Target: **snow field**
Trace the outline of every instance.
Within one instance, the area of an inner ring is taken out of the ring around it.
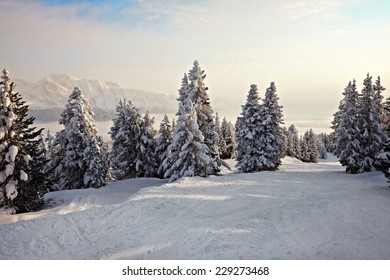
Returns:
[[[356,175],[346,174],[335,158],[331,157],[317,164],[303,163],[291,158],[284,159],[279,171],[244,174],[229,171],[223,176],[213,176],[206,178],[183,178],[171,183],[157,179],[137,179],[115,182],[104,188],[53,192],[46,194],[47,208],[39,212],[16,215],[0,215],[0,255],[2,259],[390,259],[390,191],[381,172],[374,172]],[[230,160],[232,166],[236,163]]]

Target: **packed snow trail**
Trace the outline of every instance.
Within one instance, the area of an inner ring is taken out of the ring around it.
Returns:
[[[335,158],[315,164],[302,163],[294,159],[285,158],[279,171],[242,174],[233,172],[220,176],[212,176],[208,178],[183,178],[173,183],[157,179],[136,179],[117,182],[100,189],[78,190],[49,193],[46,197],[53,205],[40,212],[13,216],[0,215],[0,259],[7,259],[390,259],[390,190],[382,173],[374,172],[356,175],[346,174]]]

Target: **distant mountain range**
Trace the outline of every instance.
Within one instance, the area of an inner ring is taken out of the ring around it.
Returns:
[[[34,83],[18,79],[14,79],[16,86],[15,91],[19,92],[23,98],[30,106],[29,111],[31,115],[36,117],[38,121],[57,121],[61,113],[65,108],[69,96],[75,86],[79,87],[87,98],[95,113],[95,120],[100,121],[111,120],[115,115],[117,105],[121,99],[129,100],[144,113],[147,109],[151,114],[174,113],[177,109],[177,104],[176,97],[172,95],[167,95],[128,88],[124,87],[117,83],[113,82],[103,82],[95,80],[80,79],[64,74],[52,74]]]

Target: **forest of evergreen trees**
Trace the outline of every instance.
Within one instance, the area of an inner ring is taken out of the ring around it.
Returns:
[[[284,156],[293,157],[304,162],[317,162],[319,158],[326,158],[328,151],[336,154],[348,173],[357,173],[380,170],[390,179],[390,141],[389,135],[390,113],[390,98],[383,102],[383,88],[379,77],[373,84],[371,76],[367,75],[360,94],[357,90],[355,81],[349,82],[343,93],[343,97],[332,123],[333,132],[329,135],[323,133],[316,135],[311,128],[301,136],[294,125],[283,127],[283,106],[279,105],[275,82],[271,82],[262,99],[259,95],[257,85],[251,85],[240,115],[234,124],[219,116],[212,108],[205,81],[206,75],[196,60],[188,74],[184,74],[179,92],[176,118],[171,121],[165,115],[157,131],[154,127],[154,120],[147,111],[143,116],[130,100],[119,101],[110,131],[111,142],[109,146],[98,133],[95,125],[93,110],[79,88],[75,87],[71,93],[59,121],[63,128],[53,136],[49,132],[43,137],[42,130],[34,127],[34,118],[28,116],[28,107],[20,94],[15,91],[15,85],[7,70],[3,70],[0,83],[0,206],[10,214],[35,211],[42,207],[44,194],[50,191],[84,188],[99,188],[111,181],[140,177],[166,178],[173,182],[181,177],[219,175],[222,167],[230,168],[225,159],[235,159],[238,172],[277,171]]]

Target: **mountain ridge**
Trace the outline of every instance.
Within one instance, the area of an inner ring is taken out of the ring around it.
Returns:
[[[15,85],[15,91],[19,92],[30,107],[30,113],[40,121],[57,121],[60,113],[64,110],[69,96],[75,86],[79,87],[86,97],[93,109],[96,121],[101,121],[110,120],[115,117],[116,107],[120,100],[129,100],[143,112],[147,111],[158,114],[167,113],[174,113],[177,108],[177,102],[175,96],[135,89],[125,87],[116,82],[108,81],[102,81],[90,79],[81,79],[65,74],[51,74],[35,82],[31,82],[20,79],[14,79]]]

